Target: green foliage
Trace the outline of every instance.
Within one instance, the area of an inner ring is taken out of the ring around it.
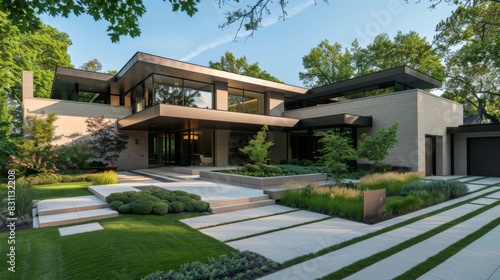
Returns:
[[[363,221],[363,193],[360,191],[355,189],[339,187],[316,187],[309,183],[305,188],[297,190],[286,190],[284,196],[281,201],[282,204],[291,207],[309,210],[330,215],[334,215],[358,221]]]
[[[26,177],[26,179],[31,185],[52,184],[58,183],[62,182],[62,176],[58,174],[54,173],[39,173],[37,174],[31,175]]]
[[[180,213],[185,211],[185,207],[184,203],[183,203],[179,201],[174,201],[170,203],[169,204],[169,212],[176,213]]]
[[[32,188],[28,181],[23,178],[18,178],[15,182],[15,211],[16,217],[28,216],[32,217],[33,199],[33,193]]]
[[[391,172],[386,173],[378,173],[365,176],[360,179],[359,189],[363,191],[368,190],[386,189],[386,195],[388,196],[399,195],[402,188],[406,185],[410,183],[415,182],[423,178],[423,174],[415,172],[399,173]]]
[[[376,132],[376,136],[373,138],[365,133],[361,136],[364,140],[359,142],[359,157],[374,161],[373,166],[376,172],[384,172],[388,170],[389,166],[382,161],[387,157],[389,153],[389,149],[393,148],[397,143],[397,136],[398,124],[396,123],[388,129],[378,129]]]
[[[109,170],[111,171],[106,171],[101,173],[91,174],[88,175],[88,177],[91,181],[93,185],[99,185],[114,184],[118,184],[118,180],[116,171],[115,171]]]
[[[289,161],[287,159],[284,159],[280,160],[279,164],[281,164],[279,165],[289,164]]]
[[[433,181],[417,181],[406,185],[401,189],[400,194],[403,195],[407,195],[413,192],[421,191],[425,191],[431,193],[438,191],[443,194],[445,199],[452,199],[464,196],[470,191],[466,185],[466,184],[458,181],[448,180],[435,180]]]
[[[126,214],[131,213],[131,209],[130,204],[124,204],[120,206],[119,205],[118,211],[121,213]]]
[[[169,209],[169,205],[165,202],[156,202],[153,207],[152,212],[155,214],[161,215],[165,215],[168,213]]]
[[[110,202],[110,207],[113,211],[114,210],[118,211],[119,207],[125,204],[121,201],[117,200],[115,202],[114,200],[111,204]]]
[[[111,205],[115,205],[120,213],[148,214],[152,213],[155,214],[164,215],[168,213],[195,212],[203,212],[208,210],[208,204],[202,201],[199,195],[187,193],[187,192],[178,190],[174,191],[166,190],[143,190],[138,192],[131,191],[127,192],[113,193],[106,197],[106,202]]]
[[[300,160],[296,159],[291,159],[289,163],[291,165],[300,165]]]
[[[279,264],[253,252],[245,251],[241,252],[239,251],[229,255],[222,255],[215,259],[213,258],[209,259],[207,263],[195,262],[182,265],[178,270],[162,271],[157,271],[141,279],[145,280],[157,280],[194,279],[237,279],[241,280],[252,279],[256,279],[279,269]]]
[[[302,159],[301,161],[300,159],[300,165],[303,166],[310,166],[314,165],[314,161],[306,159]]]
[[[236,58],[232,52],[226,51],[225,55],[221,57],[220,61],[216,62],[209,61],[209,67],[212,68],[229,72],[262,79],[280,83],[284,83],[268,73],[264,70],[260,69],[258,62],[251,64],[248,63],[245,56],[238,58]]]
[[[386,198],[386,215],[401,215],[409,213],[427,207],[443,202],[445,199],[442,193],[438,191],[434,191],[430,193],[424,190],[420,190],[416,191],[413,191],[405,196],[392,196]]]
[[[46,117],[35,115],[28,115],[25,119],[27,123],[24,128],[28,134],[27,138],[31,140],[32,143],[35,148],[51,146],[52,140],[55,134],[55,128],[54,124],[57,119],[56,115],[53,113],[49,113]]]
[[[282,174],[282,170],[279,166],[273,165],[264,165],[264,172],[268,174]]]
[[[100,118],[90,118],[86,120],[87,126],[87,132],[90,132],[91,139],[88,143],[96,153],[100,157],[107,161],[109,161],[111,165],[115,166],[115,162],[118,160],[120,153],[127,148],[128,136],[117,130],[112,121],[102,117]]]
[[[342,184],[342,180],[348,172],[348,168],[347,161],[357,159],[357,152],[353,147],[350,139],[340,134],[330,131],[321,131],[314,134],[321,139],[318,142],[322,144],[322,148],[319,150],[320,154],[318,158],[318,163],[329,168],[333,171],[335,182],[335,184],[340,186]]]
[[[391,40],[388,35],[384,33],[379,35],[374,38],[373,42],[364,48],[360,46],[359,42],[355,39],[352,44],[351,49],[345,48],[339,43],[330,44],[328,40],[323,40],[306,55],[302,59],[303,64],[305,71],[299,73],[299,78],[303,81],[306,86],[311,87],[321,86],[359,76],[378,71],[385,70],[405,65],[430,75],[438,79],[443,79],[444,68],[437,51],[433,49],[431,44],[414,31],[411,31],[406,34],[400,32]]]
[[[241,152],[249,156],[250,161],[255,164],[259,166],[260,172],[264,172],[264,165],[268,162],[270,157],[269,153],[269,148],[275,144],[271,141],[266,140],[268,128],[265,124],[260,131],[250,140],[248,145],[240,149]]]

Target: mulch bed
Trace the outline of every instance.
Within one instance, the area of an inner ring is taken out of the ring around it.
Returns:
[[[30,223],[24,223],[20,225],[16,225],[15,231],[17,231],[29,229],[33,229],[33,222],[28,222]],[[0,226],[0,232],[10,232],[10,228],[8,228],[6,224],[2,224],[2,226]]]
[[[148,186],[137,186],[132,188],[135,188],[141,190],[164,190],[163,188],[151,185],[146,185]]]

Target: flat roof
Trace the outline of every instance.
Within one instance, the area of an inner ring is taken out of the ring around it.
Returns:
[[[351,114],[338,114],[327,116],[317,117],[301,119],[299,123],[295,128],[303,129],[306,128],[317,128],[336,127],[340,126],[361,127],[372,127],[372,117],[368,117],[355,115]]]
[[[108,91],[109,83],[114,77],[113,75],[70,68],[57,66],[52,88],[51,98],[56,99],[62,99],[62,93],[70,94],[73,93],[76,84],[80,86],[79,90],[85,91],[107,93]]]
[[[248,129],[259,128],[265,125],[281,128],[290,128],[296,125],[299,121],[298,119],[234,112],[218,110],[163,104],[158,104],[154,106],[129,116],[118,121],[118,128],[128,130],[137,130],[160,131],[169,130],[174,131],[188,129]]]
[[[492,123],[488,124],[479,124],[463,125],[456,127],[448,127],[447,129],[447,133],[450,134],[470,133],[485,132],[500,132],[500,123]]]
[[[287,96],[301,95],[307,92],[306,88],[280,83],[265,80],[233,73],[166,58],[141,52],[137,52],[117,74],[117,81],[120,87],[120,92],[126,92],[153,73],[176,77],[191,80],[209,83],[223,82],[228,84],[228,87],[255,91],[260,92],[272,92],[281,93]]]
[[[442,81],[441,81],[407,66],[401,66],[394,68],[372,73],[342,81],[327,85],[310,89],[307,94],[298,98],[299,99],[305,99],[323,97],[323,96],[338,97],[343,96],[342,93],[365,88],[391,82],[397,82],[413,88],[422,89],[428,89],[440,87],[442,85]]]

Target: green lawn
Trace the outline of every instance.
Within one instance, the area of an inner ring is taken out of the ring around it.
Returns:
[[[0,279],[138,279],[158,270],[167,270],[178,267],[182,264],[194,261],[205,261],[210,257],[214,257],[234,251],[234,249],[183,224],[178,220],[188,217],[197,216],[197,214],[155,216],[128,215],[121,217],[99,221],[104,230],[61,237],[58,232],[57,227],[51,228],[17,231],[16,236],[16,270],[15,274],[4,269],[0,270]],[[8,233],[0,233],[0,255],[6,261]]]
[[[59,198],[79,196],[92,195],[92,193],[87,188],[93,183],[89,182],[72,182],[68,183],[51,184],[41,185],[36,185],[32,186],[33,192],[33,200],[39,200],[53,198]]]

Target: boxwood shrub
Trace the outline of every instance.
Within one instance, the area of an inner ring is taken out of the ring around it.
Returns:
[[[174,191],[166,190],[143,190],[136,192],[132,191],[113,193],[106,197],[106,201],[109,203],[111,208],[125,214],[129,213],[138,214],[153,214],[164,215],[168,213],[195,212],[203,212],[208,210],[209,206],[206,202],[201,201],[201,197],[199,195],[187,193],[187,192],[178,190]]]
[[[198,261],[182,265],[178,270],[158,271],[143,278],[143,280],[164,280],[187,279],[199,280],[204,279],[239,279],[243,280],[250,279],[255,279],[275,271],[279,268],[279,264],[256,253],[245,251],[241,252],[237,251],[231,255],[222,255],[215,259],[209,259],[207,263],[198,262]]]

